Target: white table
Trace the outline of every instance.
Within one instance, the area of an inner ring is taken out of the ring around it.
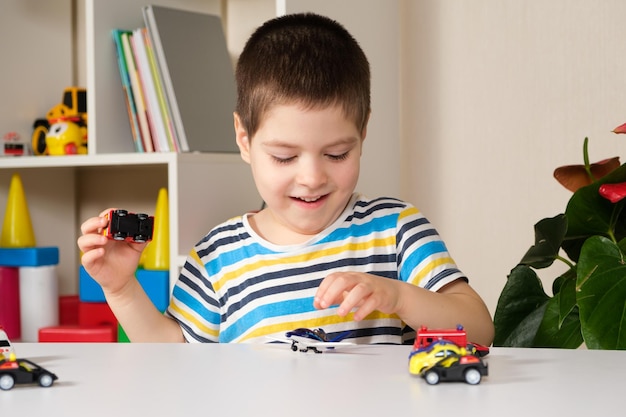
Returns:
[[[489,374],[478,386],[448,382],[431,387],[421,378],[408,374],[409,346],[365,346],[320,354],[292,352],[288,345],[196,344],[56,344],[16,343],[16,356],[30,359],[58,375],[59,379],[51,388],[17,385],[11,391],[0,391],[0,417],[26,415],[71,417],[76,416],[116,416],[135,415],[143,417],[170,416],[447,416],[626,416],[626,351],[608,351],[493,348],[488,358]]]

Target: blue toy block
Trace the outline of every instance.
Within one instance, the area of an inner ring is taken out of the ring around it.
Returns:
[[[157,309],[162,312],[166,310],[169,304],[169,271],[165,270],[148,270],[140,268],[136,270],[136,276],[140,284]],[[101,287],[87,272],[82,265],[80,266],[79,277],[79,299],[83,302],[106,302],[105,296]]]
[[[79,300],[83,302],[106,302],[105,296],[101,287],[87,272],[81,264],[79,271]]]
[[[32,267],[56,265],[59,263],[59,251],[58,247],[32,247],[30,248],[0,248],[0,266],[13,267]]]
[[[169,304],[169,271],[165,270],[147,270],[139,267],[136,272],[136,276],[139,282],[150,299],[159,311],[164,312],[167,308]]]

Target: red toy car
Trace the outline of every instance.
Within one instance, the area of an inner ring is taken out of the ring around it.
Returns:
[[[466,348],[471,353],[483,357],[489,353],[489,348],[485,346],[471,342],[467,343],[467,336],[463,326],[459,325],[454,329],[429,329],[423,325],[417,332],[413,348],[414,351],[428,348],[433,342],[440,341],[448,341],[457,345],[457,346]]]
[[[112,210],[105,216],[109,219],[108,226],[103,230],[103,234],[110,239],[119,240],[125,240],[131,242],[142,243],[150,241],[153,235],[154,217],[141,213],[131,213],[126,210],[117,209],[119,210]]]

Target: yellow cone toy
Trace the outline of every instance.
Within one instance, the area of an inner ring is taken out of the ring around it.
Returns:
[[[152,241],[146,247],[142,255],[142,262],[140,262],[145,270],[169,270],[170,266],[169,241],[169,219],[168,196],[166,188],[161,188],[158,195],[154,217],[154,225]]]
[[[2,231],[0,238],[0,247],[5,248],[23,248],[36,247],[36,242],[21,178],[17,173],[12,176],[10,185]]]

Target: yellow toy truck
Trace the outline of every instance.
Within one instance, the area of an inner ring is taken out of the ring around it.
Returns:
[[[31,142],[33,154],[38,155],[44,155],[51,154],[46,139],[50,131],[50,127],[55,124],[62,123],[71,123],[76,125],[80,133],[77,135],[66,135],[69,143],[64,146],[56,147],[52,154],[86,153],[87,145],[87,94],[86,89],[79,87],[67,87],[63,93],[62,101],[49,110],[45,119],[38,119],[34,122]],[[72,132],[76,129],[69,129]]]

